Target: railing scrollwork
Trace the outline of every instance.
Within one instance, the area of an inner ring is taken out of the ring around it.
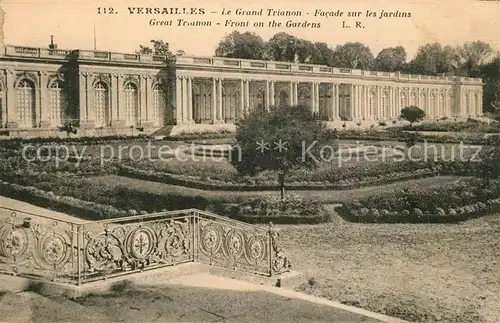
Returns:
[[[198,262],[230,269],[268,276],[278,275],[291,269],[284,249],[278,242],[279,233],[271,227],[266,228],[248,224],[207,212],[194,209],[166,212],[99,221],[85,221],[71,222],[45,216],[0,208],[0,273],[78,284],[110,277],[189,262]]]

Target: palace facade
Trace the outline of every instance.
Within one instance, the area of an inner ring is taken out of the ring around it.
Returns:
[[[73,123],[79,136],[151,133],[168,125],[191,131],[230,125],[257,107],[267,108],[284,104],[306,105],[328,122],[344,121],[349,122],[389,121],[397,119],[403,106],[415,105],[425,110],[427,117],[432,119],[477,117],[482,115],[482,79],[442,76],[429,76],[360,70],[294,63],[207,57],[178,56],[174,61],[167,61],[165,57],[137,54],[126,54],[101,51],[63,50],[52,44],[47,49],[21,46],[2,46],[0,50],[0,131],[4,136],[17,137],[65,136],[64,124]]]

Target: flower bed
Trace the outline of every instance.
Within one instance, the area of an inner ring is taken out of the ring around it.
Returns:
[[[257,183],[250,178],[246,178],[247,183],[229,182],[207,178],[197,178],[193,176],[177,174],[162,173],[149,170],[149,171],[137,169],[129,166],[122,166],[118,174],[122,176],[174,185],[178,185],[193,188],[205,190],[232,191],[253,191],[276,190],[280,187],[275,179],[273,180]],[[330,183],[329,181],[317,182],[299,181],[301,182],[286,182],[286,189],[291,190],[341,190],[357,188],[366,186],[381,185],[404,180],[408,180],[436,176],[439,174],[438,169],[431,169],[428,168],[411,171],[380,174],[376,176],[368,176],[361,178],[345,178],[339,179],[337,183]]]
[[[500,123],[492,123],[490,124],[476,120],[470,119],[469,120],[460,122],[440,122],[424,123],[417,125],[411,126],[405,126],[401,128],[402,130],[423,131],[448,132],[460,132],[483,133],[496,133],[500,132]]]
[[[21,185],[0,180],[0,195],[24,201],[59,212],[70,214],[84,219],[97,220],[114,218],[165,211],[193,208],[212,211],[242,221],[251,223],[302,224],[322,223],[329,220],[329,216],[320,203],[287,198],[285,212],[276,212],[276,205],[269,202],[263,206],[264,201],[271,201],[267,198],[261,198],[258,211],[254,201],[242,204],[229,204],[220,199],[200,197],[200,196],[189,197],[170,194],[160,195],[104,186],[95,189],[96,193],[92,193],[92,188],[83,181],[76,184],[77,189],[50,191],[45,189],[49,184],[42,182],[38,183],[38,187]],[[66,178],[60,178],[59,183],[69,180]]]
[[[41,144],[49,146],[53,145],[66,144],[92,145],[99,144],[121,143],[125,142],[129,143],[136,142],[142,142],[151,138],[145,135],[135,136],[119,136],[113,135],[115,136],[89,137],[63,138],[56,137],[52,138],[30,138],[28,139],[14,138],[6,140],[2,143],[3,147],[5,145],[9,147],[16,147],[20,148],[24,144]]]
[[[274,190],[278,187],[277,176],[273,171],[266,171],[254,176],[242,176],[229,164],[217,162],[175,162],[163,163],[147,161],[134,162],[128,161],[120,166],[120,174],[124,176],[176,185],[181,185],[200,189],[223,190]],[[435,164],[423,161],[418,162],[406,161],[401,162],[362,164],[353,164],[343,167],[329,167],[325,165],[312,172],[305,170],[295,170],[286,177],[286,184],[289,189],[344,189],[370,185],[389,183],[400,180],[433,176],[440,170]]]
[[[438,190],[425,190],[409,189],[384,193],[361,200],[354,200],[344,204],[339,210],[339,214],[349,221],[358,222],[403,223],[454,223],[500,211],[500,182],[495,182],[486,188],[480,187],[474,180],[466,180],[443,187]]]
[[[369,131],[363,132],[348,130],[341,131],[337,133],[339,139],[347,140],[372,141],[396,141],[405,142],[414,133],[402,131],[399,129],[392,129],[385,131]],[[462,134],[458,133],[451,135],[432,135],[428,134],[424,135],[419,133],[417,140],[418,142],[422,142],[426,141],[430,143],[460,143],[478,145],[486,144],[488,141],[483,134]]]
[[[316,201],[306,200],[298,196],[288,194],[282,202],[279,197],[273,196],[265,196],[253,199],[249,201],[238,204],[234,204],[224,205],[220,213],[224,214],[234,219],[250,223],[267,223],[271,222],[275,224],[316,224],[328,222],[330,219],[330,215],[326,210],[322,204]]]

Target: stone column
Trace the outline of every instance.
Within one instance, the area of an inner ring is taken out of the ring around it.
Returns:
[[[358,86],[354,84],[352,86],[352,91],[351,102],[353,113],[353,119],[357,119],[359,118],[358,101]]]
[[[426,91],[427,102],[426,103],[428,107],[429,115],[429,117],[433,119],[435,116],[435,114],[434,107],[432,107],[431,102],[431,92],[429,88],[427,88]]]
[[[270,102],[270,81],[268,80],[266,80],[265,101],[265,106],[266,110],[269,110]]]
[[[331,90],[331,96],[329,102],[327,102],[327,107],[328,111],[327,116],[328,114],[328,119],[329,121],[333,121],[335,118],[335,84],[331,83],[333,84],[330,84]]]
[[[18,128],[19,118],[18,109],[16,103],[16,99],[15,78],[14,71],[8,69],[5,74],[6,78],[6,92],[5,90],[6,98],[6,103],[7,101],[6,108],[7,112],[6,117],[7,121],[6,126],[8,128]]]
[[[240,79],[240,105],[238,114],[237,118],[243,118],[243,117],[245,113],[245,107],[246,89],[246,80]]]
[[[211,111],[212,117],[212,122],[213,124],[217,123],[217,79],[215,78],[213,78],[212,95],[212,113]]]
[[[270,105],[273,106],[275,105],[275,81],[273,81],[275,80],[271,81],[270,86],[270,91],[271,95],[270,100]]]
[[[297,105],[298,103],[298,84],[297,82],[293,82],[293,90],[294,96],[293,94],[294,101],[294,105]]]
[[[217,118],[218,122],[223,123],[225,122],[223,115],[223,111],[222,92],[222,80],[220,77],[218,80],[218,101],[217,114]]]
[[[483,91],[482,88],[479,92],[478,97],[478,105],[477,112],[478,116],[482,116],[483,114],[483,103],[482,99],[483,95]]]
[[[293,82],[292,80],[289,84],[289,103],[290,105],[294,105],[294,89]]]
[[[193,116],[194,112],[193,109],[193,105],[192,86],[192,82],[193,78],[192,77],[188,77],[187,80],[187,113],[188,123],[193,124],[195,123]]]
[[[335,108],[336,113],[336,117],[339,121],[340,119],[340,98],[339,100],[340,95],[339,84],[335,84],[335,104],[336,110]]]
[[[473,116],[474,110],[474,93],[469,88],[469,102],[468,106],[467,117]]]
[[[245,104],[244,108],[245,114],[247,114],[249,113],[250,105],[250,81],[248,78],[245,82]]]
[[[363,90],[363,91],[365,95],[364,101],[365,105],[365,119],[367,120],[371,120],[373,116],[371,115],[370,110],[368,99],[369,92],[369,88],[366,84]]]
[[[183,119],[182,114],[183,106],[182,91],[183,93],[182,86],[183,84],[181,76],[177,76],[176,79],[176,124],[179,125],[183,123]]]
[[[311,99],[310,97],[311,103],[310,101],[311,106],[311,110],[314,114],[315,110],[315,83],[313,82],[311,82]]]
[[[182,82],[182,119],[183,123],[187,123],[188,121],[188,114],[187,116],[188,110],[188,100],[187,81],[187,77],[183,77]]]
[[[363,85],[358,85],[358,104],[359,118],[361,121],[364,117],[364,112],[363,95]]]

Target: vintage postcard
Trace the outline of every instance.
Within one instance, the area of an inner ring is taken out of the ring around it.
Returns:
[[[500,323],[500,1],[453,0],[371,1],[277,0],[273,1],[119,0],[0,0],[0,322],[401,322]]]

